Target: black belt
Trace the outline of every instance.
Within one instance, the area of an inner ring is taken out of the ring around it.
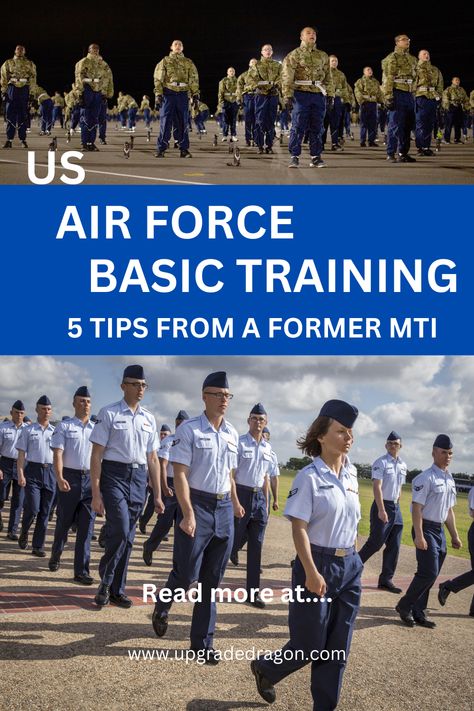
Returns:
[[[76,469],[64,466],[63,469],[64,472],[69,472],[74,474],[78,474],[82,476],[86,476],[90,474],[90,470],[80,469]]]
[[[311,543],[311,550],[316,552],[339,557],[344,557],[351,554],[355,552],[355,545],[348,548],[328,548],[312,544]]]
[[[230,500],[230,492],[220,493],[214,493],[206,492],[192,488],[189,489],[192,495],[201,497],[210,500],[214,501],[219,500]]]
[[[264,491],[262,487],[253,487],[247,486],[237,483],[236,484],[237,488],[240,488],[253,493],[256,493],[260,491]]]
[[[29,460],[27,460],[25,467],[26,468],[27,466],[42,467],[40,468],[50,467],[54,465],[51,463],[40,463]]]
[[[135,462],[129,463],[120,462],[112,460],[105,460],[104,458],[103,463],[106,464],[111,464],[120,468],[127,468],[136,469],[145,468],[147,464],[140,464]]]
[[[433,521],[427,519],[423,519],[423,525],[427,523],[428,527],[434,527],[438,529],[438,530],[442,530],[443,528],[443,524],[439,522]]]

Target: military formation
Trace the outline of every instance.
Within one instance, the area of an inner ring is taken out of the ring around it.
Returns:
[[[416,57],[410,53],[410,38],[403,34],[396,36],[394,50],[381,61],[382,81],[375,79],[373,67],[364,67],[361,78],[351,87],[335,55],[329,55],[317,47],[317,30],[307,26],[300,33],[300,45],[286,56],[281,63],[273,60],[273,45],[263,44],[260,58],[252,58],[246,71],[237,76],[235,68],[230,66],[218,85],[215,117],[222,133],[222,142],[237,142],[237,120],[243,116],[246,145],[256,147],[258,154],[272,154],[278,123],[282,133],[289,130],[288,150],[290,155],[289,168],[298,168],[303,145],[308,145],[311,167],[326,167],[322,156],[327,142],[332,152],[342,150],[345,138],[353,139],[351,119],[360,122],[360,147],[377,147],[379,127],[384,135],[387,162],[410,163],[417,161],[409,152],[413,138],[419,157],[433,157],[432,142],[459,143],[465,138],[474,113],[474,89],[468,96],[457,76],[446,89],[441,71],[432,64],[429,50],[421,49]],[[56,121],[62,127],[65,121],[70,131],[80,129],[82,151],[97,151],[96,138],[105,146],[107,122],[116,119],[122,130],[135,131],[138,115],[150,132],[154,120],[159,121],[155,157],[164,159],[172,138],[181,158],[191,158],[189,133],[194,122],[198,134],[206,133],[205,123],[210,116],[209,107],[201,101],[198,70],[192,60],[185,56],[183,42],[174,39],[167,55],[156,66],[153,77],[154,110],[147,95],[139,102],[129,94],[119,91],[116,106],[108,108],[115,92],[112,71],[101,55],[98,44],[90,44],[87,55],[76,64],[71,91],[62,96],[57,92],[51,95],[38,84],[35,64],[27,58],[24,46],[16,46],[13,59],[7,59],[1,67],[1,87],[6,125],[6,149],[11,148],[16,134],[24,148],[31,120],[31,110],[39,110],[42,135],[50,135]]]
[[[248,409],[248,431],[241,435],[225,417],[233,397],[226,372],[218,371],[205,376],[201,389],[204,411],[193,417],[181,408],[175,417],[175,433],[165,423],[158,434],[154,414],[142,405],[147,386],[144,369],[139,364],[126,366],[121,381],[122,398],[101,408],[96,416],[91,416],[91,395],[87,386],[78,386],[72,398],[73,414],[52,425],[53,405],[46,394],[36,401],[36,422],[26,419],[24,402],[15,400],[9,417],[0,426],[0,505],[11,496],[9,521],[0,520],[0,531],[6,525],[8,539],[38,558],[46,558],[45,540],[53,506],[57,509],[53,543],[47,564],[51,573],[61,570],[63,549],[74,532],[74,582],[87,586],[95,584],[91,571],[91,544],[96,516],[106,517],[98,541],[104,550],[99,563],[95,603],[99,608],[111,604],[128,610],[133,603],[126,593],[127,574],[137,525],[143,534],[154,513],[158,515],[152,531],[143,544],[143,562],[150,567],[162,541],[173,533],[172,568],[164,585],[171,593],[157,600],[151,619],[156,636],[164,637],[173,621],[172,605],[195,581],[200,585],[200,598],[194,603],[190,633],[190,647],[206,664],[215,665],[221,660],[214,643],[217,609],[213,591],[221,585],[228,562],[239,565],[239,551],[247,544],[246,585],[249,603],[260,610],[267,605],[261,595],[261,556],[272,497],[274,510],[278,509],[278,459],[269,442],[268,414],[260,401]],[[400,596],[403,590],[394,584],[403,527],[400,500],[408,469],[401,455],[402,437],[394,430],[387,436],[384,453],[372,466],[374,500],[370,514],[370,536],[358,553],[357,530],[361,518],[357,473],[349,458],[358,408],[342,400],[328,400],[297,445],[312,461],[294,477],[283,514],[291,521],[296,557],[292,564],[292,587],[296,595],[289,605],[289,642],[271,658],[259,658],[250,664],[260,696],[271,704],[276,698],[275,684],[310,661],[313,650],[344,650],[347,659],[361,595],[361,576],[365,562],[380,549],[384,549],[378,588]],[[433,441],[431,465],[412,480],[412,516],[417,568],[414,578],[395,608],[404,626],[434,628],[437,624],[427,616],[428,598],[446,556],[445,525],[454,548],[462,547],[455,521],[456,486],[449,470],[454,444],[447,434],[438,434]],[[316,709],[323,698],[328,709],[337,706],[345,665],[339,659],[312,664],[311,687]],[[474,569],[442,584],[437,594],[441,605],[445,605],[449,595],[474,584]],[[468,536],[472,569],[474,565],[474,522]],[[474,518],[474,486],[469,495],[470,514]],[[469,614],[474,617],[474,596]]]

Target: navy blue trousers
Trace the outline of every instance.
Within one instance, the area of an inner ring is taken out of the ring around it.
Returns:
[[[41,126],[41,132],[51,132],[53,120],[53,101],[50,99],[46,99],[40,104]]]
[[[464,114],[461,106],[457,106],[454,110],[447,110],[445,113],[445,122],[444,139],[446,142],[450,142],[452,129],[454,128],[454,141],[460,141],[461,137],[461,132],[464,120]]]
[[[310,153],[312,157],[321,155],[323,149],[322,134],[325,111],[326,111],[326,97],[321,93],[315,93],[299,91],[294,91],[294,107],[292,113],[292,125],[289,138],[289,151],[292,156],[299,156],[301,153],[301,147],[306,130],[308,132]]]
[[[438,102],[434,99],[429,99],[426,97],[418,97],[416,100],[416,146],[420,149],[429,149],[431,144],[431,136],[433,132],[436,119]]]
[[[144,547],[150,552],[154,552],[160,545],[164,537],[168,534],[176,519],[179,506],[176,496],[174,495],[171,497],[163,497],[163,501],[165,508],[164,512],[158,516],[156,523]],[[173,489],[174,485],[174,480],[170,476],[167,480],[168,487]]]
[[[373,555],[384,545],[382,571],[379,577],[379,584],[390,584],[395,573],[398,561],[403,527],[403,521],[401,511],[398,504],[384,499],[384,505],[389,519],[387,523],[384,523],[379,519],[377,506],[375,501],[373,502],[370,513],[370,532],[369,537],[359,553],[361,559],[364,564]]]
[[[236,554],[247,541],[247,557],[246,588],[249,593],[252,588],[260,589],[260,577],[261,557],[265,531],[268,519],[268,514],[266,504],[266,498],[263,491],[252,492],[236,484],[238,498],[245,511],[245,515],[240,519],[235,519],[236,525],[232,553]]]
[[[130,129],[136,126],[136,115],[138,110],[137,107],[133,107],[135,108],[129,108],[128,111],[128,128]]]
[[[147,485],[146,494],[147,497],[145,506],[142,513],[139,518],[140,524],[144,525],[146,526],[152,517],[155,511],[154,500],[154,495],[152,487],[149,485]]]
[[[413,93],[406,91],[394,90],[393,94],[394,102],[394,110],[389,111],[389,121],[387,141],[387,154],[392,155],[398,152],[401,155],[407,155],[410,149],[411,133],[415,126],[415,107]]]
[[[223,129],[223,134],[226,138],[230,132],[230,136],[236,136],[236,125],[238,113],[238,103],[234,102],[224,101],[223,106],[223,114],[224,118]]]
[[[11,486],[12,490],[9,519],[8,524],[8,533],[12,534],[16,534],[18,529],[21,513],[23,506],[25,491],[24,487],[19,486],[17,479],[16,460],[2,456],[0,459],[0,468],[3,473],[3,479],[0,483],[0,511],[3,507],[5,502],[8,498],[9,487]]]
[[[28,86],[20,87],[16,87],[9,83],[7,90],[7,98],[5,110],[5,117],[7,125],[6,130],[6,135],[8,140],[14,140],[16,129],[18,132],[18,138],[22,141],[26,140],[26,135],[28,124],[28,110],[29,90]]]
[[[109,585],[112,593],[116,595],[121,595],[125,592],[128,564],[133,545],[137,522],[145,501],[147,474],[146,466],[142,465],[137,468],[124,464],[103,459],[100,483],[100,488],[104,503],[106,519],[105,540],[105,550],[99,564],[99,573],[103,583]]]
[[[280,652],[276,653],[271,660],[260,659],[257,664],[264,676],[274,684],[311,662],[311,690],[313,701],[313,711],[331,711],[337,707],[344,672],[352,638],[353,628],[360,604],[362,563],[356,551],[344,558],[317,552],[312,547],[313,559],[318,570],[324,577],[328,588],[325,596],[331,598],[332,602],[289,602],[289,623],[290,639]],[[298,556],[293,563],[292,587],[305,586],[305,573]],[[336,657],[325,661],[310,658],[313,652],[342,650],[345,652],[345,659]],[[304,588],[303,598],[309,597],[313,600],[315,595]],[[282,655],[286,653],[293,658],[285,659]]]
[[[149,128],[151,124],[151,110],[147,108],[146,107],[143,111],[143,117],[145,124],[146,128]]]
[[[360,144],[365,143],[368,137],[369,144],[375,142],[377,131],[377,106],[376,102],[365,102],[361,104],[360,111]]]
[[[105,96],[102,96],[101,104],[99,112],[98,122],[99,126],[99,139],[104,140],[106,139],[107,115],[107,100]]]
[[[194,121],[198,131],[204,131],[206,130],[205,123],[209,118],[209,111],[205,110],[206,111],[199,112],[195,117]]]
[[[446,587],[452,592],[456,593],[474,584],[474,523],[473,521],[468,532],[468,543],[471,562],[471,570],[446,582]],[[474,614],[474,594],[473,596],[470,608],[470,614]]]
[[[81,115],[81,108],[80,106],[76,106],[71,110],[70,121],[70,127],[71,129],[75,129],[79,123]]]
[[[243,98],[244,125],[245,129],[245,140],[247,144],[254,140],[255,122],[255,94],[244,94]]]
[[[414,619],[424,619],[430,591],[438,576],[446,556],[446,543],[443,525],[423,520],[423,534],[428,546],[427,551],[416,548],[417,570],[409,588],[399,602],[399,607],[406,612],[412,611]],[[414,539],[414,532],[412,528],[412,536]]]
[[[88,84],[84,84],[83,109],[80,120],[81,132],[81,144],[90,144],[95,142],[97,134],[97,130],[99,123],[99,117],[102,101],[102,94],[92,90]]]
[[[263,147],[272,148],[275,137],[275,124],[278,106],[278,96],[266,95],[256,93],[255,98],[255,141],[257,146],[263,148]]]
[[[377,122],[380,129],[382,133],[385,133],[385,130],[387,122],[387,110],[383,107],[379,107],[377,113]]]
[[[26,482],[23,514],[21,526],[21,533],[27,534],[36,516],[36,521],[32,541],[33,548],[43,549],[45,541],[50,511],[56,492],[56,481],[52,464],[44,465],[28,462],[24,470]]]
[[[62,127],[63,129],[64,122],[63,115],[63,111],[61,106],[54,106],[53,108],[52,121],[53,128],[57,120],[58,121],[59,121],[61,129]]]
[[[82,474],[76,470],[63,467],[63,478],[68,481],[71,491],[63,492],[58,489],[57,502],[57,518],[51,555],[59,558],[62,554],[69,530],[73,523],[77,524],[74,560],[74,576],[89,574],[91,537],[93,533],[95,515],[91,507],[92,496],[90,474]]]
[[[211,601],[211,590],[218,587],[222,579],[232,548],[234,531],[233,520],[233,509],[229,493],[224,499],[218,500],[207,494],[191,489],[191,500],[196,520],[196,530],[193,538],[184,533],[179,526],[183,513],[178,509],[175,531],[173,555],[173,567],[165,586],[173,591],[179,588],[187,590],[193,581],[198,581],[202,587],[201,601],[194,603],[190,636],[192,649],[212,648],[216,619],[216,603]],[[157,601],[155,609],[158,614],[166,613],[173,603]]]
[[[343,110],[343,106],[341,97],[335,96],[333,106],[329,116],[329,126],[331,134],[331,142],[333,146],[339,143],[339,139],[340,127]]]
[[[174,135],[179,144],[181,150],[189,150],[189,133],[188,129],[189,121],[189,103],[188,92],[184,91],[180,92],[164,89],[163,102],[160,111],[160,129],[157,141],[157,150],[165,152],[168,148],[172,130],[177,131]]]

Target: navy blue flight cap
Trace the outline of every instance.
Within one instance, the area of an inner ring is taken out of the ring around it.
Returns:
[[[180,410],[176,416],[175,420],[181,420],[181,421],[189,419],[189,417],[188,413],[184,410]]]
[[[324,403],[318,416],[324,416],[329,417],[337,421],[344,426],[351,429],[358,415],[358,409],[346,402],[341,400],[333,399]]]
[[[162,424],[161,427],[160,432],[164,432],[167,431],[171,433],[171,429],[169,425],[165,424]]]
[[[125,368],[123,375],[123,379],[128,378],[135,378],[139,380],[145,380],[145,375],[144,371],[143,366],[135,364],[136,365],[130,365]]]
[[[74,397],[85,397],[90,398],[91,396],[87,386],[80,386],[76,391],[74,395]]]
[[[401,436],[395,431],[391,431],[387,438],[387,441],[392,441],[401,440]]]
[[[92,423],[96,423],[98,420],[98,419],[97,415],[93,414],[90,416],[90,420]]]
[[[447,450],[453,448],[453,444],[449,436],[445,434],[439,434],[436,438],[434,442],[433,446],[438,448]]]
[[[12,409],[15,409],[20,411],[24,411],[25,409],[24,403],[21,400],[16,400],[12,406]]]
[[[267,415],[267,413],[262,403],[256,403],[250,412],[251,416],[252,414],[263,415]]]
[[[52,404],[50,400],[46,395],[42,395],[37,401],[36,405],[51,406],[51,404]]]
[[[205,379],[202,386],[203,391],[207,387],[211,386],[212,387],[229,389],[229,385],[226,372],[224,371],[218,371],[208,375]]]
[[[270,435],[270,431],[268,427],[265,426],[262,431],[262,433],[266,433]]]
[[[26,424],[31,422],[31,419],[27,416],[25,416],[24,419],[24,423],[26,423]]]

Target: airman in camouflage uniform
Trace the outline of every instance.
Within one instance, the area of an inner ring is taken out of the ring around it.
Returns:
[[[398,162],[407,163],[416,162],[416,159],[409,155],[411,130],[415,127],[415,109],[414,98],[416,87],[417,65],[417,59],[409,53],[410,39],[407,35],[403,34],[395,36],[395,50],[382,61],[383,76],[382,81],[382,88],[386,105],[389,113],[389,121],[387,143],[387,161],[392,162],[397,162],[395,155],[398,151]]]
[[[349,83],[347,83],[346,90],[342,98],[343,102],[343,113],[340,133],[340,137],[344,139],[344,131],[347,138],[354,140],[354,136],[351,130],[351,113],[356,109],[356,102],[354,92]]]
[[[300,34],[301,44],[284,58],[282,69],[282,89],[283,99],[288,110],[292,110],[292,125],[289,141],[289,151],[292,157],[288,167],[294,168],[298,167],[304,133],[309,130],[309,141],[311,157],[310,167],[324,167],[325,163],[321,158],[323,147],[321,136],[326,109],[330,109],[333,101],[334,93],[334,88],[329,65],[329,58],[326,53],[316,48],[316,40],[317,34],[315,28],[305,27]]]
[[[199,101],[197,106],[193,106],[192,113],[195,124],[197,129],[199,133],[203,134],[208,133],[206,129],[205,124],[209,117],[209,109],[208,105],[203,102]]]
[[[366,147],[366,140],[368,136],[368,145],[376,148],[377,120],[377,105],[384,103],[384,97],[379,82],[373,75],[373,71],[371,67],[364,67],[362,77],[356,81],[354,88],[355,97],[360,107],[360,143],[361,147]]]
[[[275,137],[275,125],[281,89],[281,64],[272,59],[273,49],[270,44],[264,44],[261,49],[261,58],[254,67],[250,68],[248,74],[248,85],[255,93],[255,140],[259,154],[273,154],[272,148]]]
[[[237,80],[237,102],[243,106],[244,119],[245,137],[246,145],[251,146],[255,139],[254,133],[255,129],[255,91],[250,88],[248,81],[249,73],[252,67],[256,66],[258,59],[252,58],[249,62],[249,69],[240,74]]]
[[[443,107],[445,111],[445,126],[444,139],[446,143],[450,143],[452,127],[454,127],[454,143],[461,143],[461,133],[464,117],[464,111],[469,110],[469,100],[465,90],[460,86],[461,82],[459,77],[453,77],[451,86],[446,89],[443,93],[442,100]]]
[[[32,93],[33,93],[38,103],[41,120],[40,135],[51,135],[52,124],[53,120],[53,100],[43,88],[37,85]]]
[[[64,121],[63,110],[65,106],[65,101],[63,97],[60,93],[56,91],[53,98],[53,116],[52,123],[53,127],[58,120],[62,129],[64,126]]]
[[[148,129],[151,125],[151,114],[150,101],[148,95],[143,95],[139,110],[143,113],[143,118],[145,123],[145,127]]]
[[[105,100],[112,98],[114,92],[112,71],[109,66],[100,55],[99,45],[91,44],[88,49],[88,54],[75,65],[75,82],[77,89],[81,94],[83,108],[80,121],[82,150],[99,151],[95,143],[102,105]]]
[[[225,142],[230,131],[232,141],[237,141],[236,130],[236,125],[239,105],[238,101],[237,86],[237,80],[235,70],[232,66],[227,69],[227,76],[220,81],[218,87],[218,112],[223,114],[223,137],[222,142]]]
[[[341,149],[342,147],[339,141],[339,133],[343,110],[343,102],[348,93],[348,86],[345,74],[338,68],[338,57],[330,54],[329,58],[331,74],[334,87],[334,100],[331,111],[328,112],[329,126],[331,134],[331,150],[335,151]]]
[[[416,88],[416,145],[418,149],[418,154],[424,156],[433,156],[434,154],[430,147],[432,135],[436,120],[438,107],[442,97],[444,85],[443,77],[438,68],[431,64],[429,51],[425,50],[421,50],[418,55],[418,62]]]
[[[75,130],[79,123],[81,107],[81,95],[74,83],[71,86],[71,91],[65,95],[65,120],[70,130]]]
[[[19,44],[15,49],[13,58],[6,60],[0,68],[0,78],[2,99],[5,103],[6,136],[7,140],[2,148],[11,148],[16,131],[18,131],[18,138],[27,149],[26,136],[28,125],[28,102],[31,90],[35,89],[36,81],[36,65],[25,56],[25,48]]]
[[[164,157],[169,145],[172,129],[176,129],[175,136],[180,148],[180,157],[185,158],[191,157],[189,150],[189,101],[191,97],[195,105],[199,100],[199,81],[198,72],[193,62],[183,54],[183,43],[179,40],[174,40],[170,48],[171,52],[158,63],[154,72],[155,106],[160,108],[160,129],[157,141],[155,157]]]

